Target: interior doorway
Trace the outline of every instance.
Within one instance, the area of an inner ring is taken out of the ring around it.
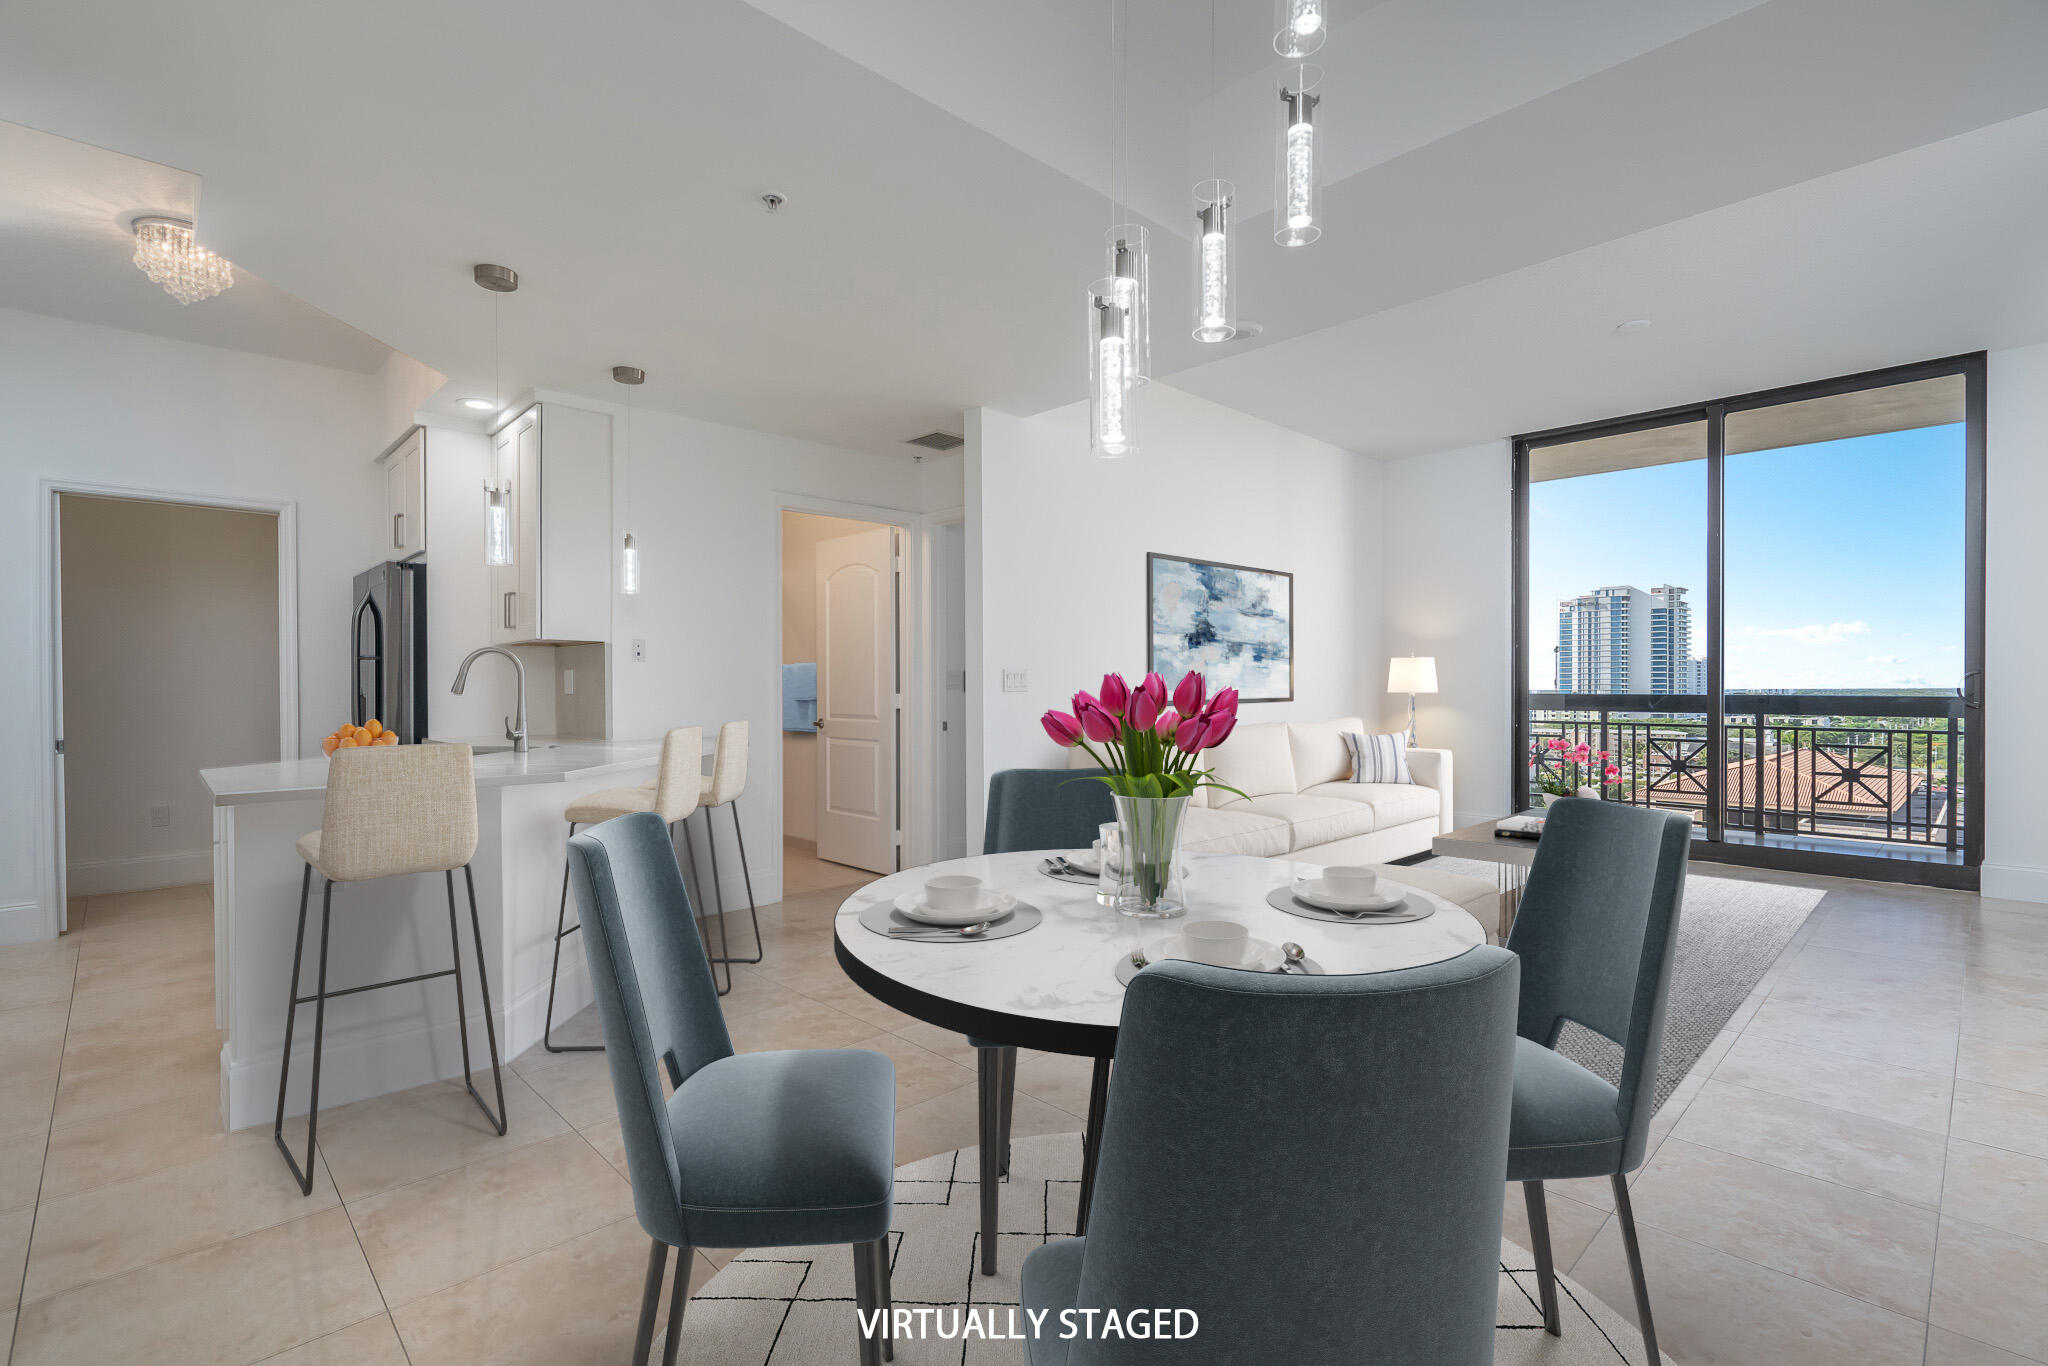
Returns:
[[[53,509],[54,727],[55,799],[51,806],[61,892],[59,930],[72,922],[68,907],[82,898],[209,883],[212,879],[213,811],[200,769],[280,759],[288,709],[283,687],[279,511],[60,490]]]

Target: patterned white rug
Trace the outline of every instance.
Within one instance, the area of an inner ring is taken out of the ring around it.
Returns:
[[[1078,1133],[1019,1139],[1012,1147],[1012,1174],[1001,1193],[999,1275],[978,1275],[979,1216],[976,1149],[955,1150],[898,1169],[892,1253],[892,1290],[898,1307],[932,1307],[935,1329],[957,1325],[970,1308],[981,1326],[1008,1324],[1007,1307],[1018,1304],[1018,1268],[1032,1248],[1073,1230],[1080,1164]],[[680,1360],[698,1366],[843,1366],[854,1359],[857,1332],[850,1251],[837,1247],[765,1249],[740,1255],[694,1296],[686,1312]],[[1502,1241],[1495,1360],[1502,1366],[1644,1366],[1640,1337],[1629,1322],[1565,1277],[1559,1277],[1563,1335],[1555,1339],[1542,1330],[1532,1258],[1523,1248]],[[933,1336],[896,1342],[897,1366],[1022,1366],[1026,1356],[1019,1340]],[[1162,1360],[1188,1360],[1187,1354],[1162,1353]]]

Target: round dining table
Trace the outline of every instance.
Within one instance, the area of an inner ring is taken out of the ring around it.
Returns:
[[[1292,915],[1267,903],[1269,893],[1322,870],[1321,864],[1229,854],[1185,854],[1186,917],[1162,920],[1127,916],[1098,902],[1094,886],[1051,877],[1040,865],[1059,850],[994,854],[946,861],[898,872],[862,887],[844,901],[835,920],[835,955],[846,974],[868,994],[916,1019],[993,1044],[1094,1058],[1077,1228],[1084,1231],[1124,992],[1116,971],[1139,948],[1154,962],[1178,929],[1193,920],[1220,919],[1241,923],[1256,941],[1300,944],[1307,962],[1327,974],[1363,974],[1418,966],[1453,958],[1487,941],[1480,923],[1457,904],[1405,883],[1401,890],[1435,909],[1427,918],[1399,923],[1337,922]],[[930,941],[886,936],[861,924],[862,913],[922,889],[927,879],[946,874],[966,874],[1039,910],[1041,923],[1009,937]],[[983,1172],[993,1177],[996,1160],[988,1142],[996,1099],[987,1065],[982,1069]],[[992,1182],[984,1180],[985,1200],[993,1195]]]

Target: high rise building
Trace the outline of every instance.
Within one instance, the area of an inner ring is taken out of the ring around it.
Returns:
[[[1603,587],[1560,604],[1555,687],[1560,692],[1675,694],[1698,691],[1702,683],[1703,663],[1692,658],[1691,608],[1684,588],[1667,584],[1647,591],[1626,585]]]

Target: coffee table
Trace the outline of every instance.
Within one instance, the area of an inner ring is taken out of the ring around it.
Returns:
[[[1504,942],[1518,908],[1519,898],[1539,841],[1495,835],[1495,821],[1488,820],[1435,836],[1430,850],[1436,856],[1480,860],[1494,865],[1503,905],[1500,933]]]

